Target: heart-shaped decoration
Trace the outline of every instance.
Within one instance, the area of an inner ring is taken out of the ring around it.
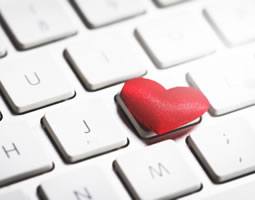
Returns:
[[[209,107],[209,103],[206,97],[198,90],[194,88],[190,87],[177,87],[166,90],[166,89],[156,82],[152,80],[141,78],[136,78],[138,79],[133,79],[126,82],[120,94],[121,97],[127,107],[136,120],[143,126],[148,129],[153,131],[158,134],[164,134],[176,129],[196,119],[202,115],[207,111]]]

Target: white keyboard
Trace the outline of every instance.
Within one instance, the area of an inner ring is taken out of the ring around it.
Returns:
[[[0,200],[127,200],[131,199],[152,200],[160,199],[207,200],[255,200],[255,127],[254,123],[255,109],[255,0],[0,0],[0,169]],[[119,95],[125,81],[137,77],[145,77],[155,80],[167,88],[190,85],[197,88],[206,96],[210,103],[210,109],[204,116],[188,125],[196,125],[194,129],[180,128],[188,133],[173,140],[143,129],[130,113]]]

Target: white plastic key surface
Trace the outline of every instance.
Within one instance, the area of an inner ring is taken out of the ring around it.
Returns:
[[[255,1],[251,0],[226,0],[222,1],[217,1],[207,5],[205,12],[206,16],[216,30],[226,43],[229,46],[234,46],[243,44],[253,40],[255,40],[255,28],[253,25],[255,22],[255,12],[254,14],[255,6]]]
[[[100,99],[85,99],[82,101],[74,105],[67,107],[58,109],[47,113],[43,119],[43,123],[46,128],[63,155],[67,162],[74,162],[113,150],[125,146],[127,143],[127,138],[124,136],[123,131],[114,121],[113,117],[110,115],[108,110],[105,106]]]
[[[255,171],[255,138],[254,131],[248,122],[241,118],[232,118],[230,119],[224,120],[217,124],[201,128],[195,129],[188,139],[188,143],[207,171],[213,181],[218,183],[227,181],[238,177]]]
[[[174,141],[169,140],[167,141],[161,142],[148,147],[143,150],[131,152],[129,154],[121,156],[115,161],[115,169],[122,179],[135,199],[144,199],[148,200],[157,199],[173,199],[196,191],[201,188],[201,183],[193,173],[182,157],[183,156],[179,151],[177,146]]]
[[[254,76],[255,72],[255,58],[252,54],[248,53],[236,52],[231,52],[227,53],[223,53],[209,57],[198,63],[196,63],[197,69],[192,71],[187,74],[187,79],[190,84],[195,87],[199,88],[208,99],[211,105],[209,110],[212,115],[220,115],[228,113],[255,104],[255,80]]]
[[[124,36],[118,36],[120,35],[112,36],[107,36],[101,37],[93,37],[87,40],[81,41],[69,46],[67,49],[66,54],[67,59],[70,61],[71,65],[87,89],[92,90],[96,90],[104,87],[133,78],[141,76],[146,73],[147,61],[146,54],[145,56],[139,47],[140,46],[135,43],[136,41]]]
[[[5,193],[0,195],[0,200],[30,200],[23,192],[19,190],[17,190],[7,193]]]
[[[74,26],[67,15],[66,15],[65,11],[57,1],[47,0],[7,0],[0,0],[1,14],[4,20],[11,32],[16,44],[19,49],[25,49],[34,47],[50,42],[72,35],[76,33]]]
[[[3,71],[0,75],[1,76],[0,80],[0,87],[12,110],[16,113],[22,113],[26,112],[61,101],[65,100],[72,97],[75,93],[73,88],[69,84],[65,78],[63,74],[59,69],[58,63],[52,59],[50,54],[42,53],[29,56],[23,56],[8,60],[1,66],[4,66]]]
[[[247,183],[238,185],[230,189],[224,190],[226,191],[218,192],[217,194],[211,195],[207,197],[203,198],[200,199],[203,200],[224,200],[228,199],[235,200],[254,200],[255,192],[254,187],[255,189],[255,182],[254,181]]]
[[[92,28],[94,28],[109,24],[118,21],[132,17],[136,16],[145,12],[145,8],[141,0],[84,0],[74,0],[77,6],[83,17],[89,24]]]
[[[29,127],[24,121],[18,121],[20,122],[15,122],[1,123],[0,132],[0,164],[1,168],[0,173],[0,186],[13,183],[48,171],[52,169],[53,163],[45,153],[43,148],[38,139],[34,130]]]
[[[42,195],[44,200],[62,200],[66,199],[75,200],[92,200],[96,199],[101,200],[101,199],[110,200],[117,200],[121,199],[111,185],[106,176],[101,170],[101,169],[94,166],[90,166],[88,167],[84,167],[74,171],[63,174],[42,183],[40,187],[40,191]],[[61,191],[59,190],[61,187]]]
[[[215,38],[210,28],[200,13],[180,13],[177,15],[171,15],[159,18],[149,20],[147,23],[139,25],[137,29],[137,34],[138,38],[145,49],[156,65],[160,68],[165,68],[169,67],[192,60],[209,54],[215,51]]]

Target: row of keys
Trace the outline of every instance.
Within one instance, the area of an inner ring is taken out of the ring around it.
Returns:
[[[201,184],[197,178],[183,159],[176,145],[173,141],[167,141],[146,148],[146,149],[117,158],[115,162],[115,169],[129,189],[135,199],[159,199],[174,198],[194,192],[201,188]],[[104,175],[96,168],[87,168],[68,175],[59,177],[48,181],[42,184],[40,188],[45,199],[54,200],[66,198],[71,199],[75,196],[90,196],[90,199],[120,199],[104,178]],[[56,192],[59,187],[65,188],[62,193]],[[168,155],[164,153],[168,151]]]
[[[131,195],[134,199],[174,199],[200,190],[202,185],[198,178],[183,158],[175,142],[171,140],[169,140],[152,145],[141,150],[137,150],[121,156],[116,159],[113,166],[116,172],[123,182]],[[239,118],[227,121],[214,125],[208,128],[198,128],[187,140],[194,153],[198,158],[214,182],[221,183],[250,173],[255,171],[255,162],[254,155],[255,139],[252,129],[247,122]],[[75,173],[50,180],[42,184],[40,189],[44,197],[51,200],[59,199],[64,195],[70,197],[77,194],[85,196],[95,196],[101,194],[107,196],[111,194],[113,199],[117,198],[110,187],[107,194],[105,190],[100,191],[101,186],[99,183],[94,185],[93,180],[97,180],[101,180],[104,176],[97,177],[91,168],[83,171]],[[65,194],[55,192],[59,185],[67,189]],[[73,181],[76,176],[79,177],[88,176],[81,179],[90,180],[89,184],[77,178],[77,181]],[[104,180],[98,182],[103,183],[106,181]],[[231,162],[231,168],[228,167]]]
[[[77,30],[69,18],[61,4],[56,1],[47,0],[43,1],[37,0],[8,0],[10,1],[1,0],[0,5],[2,9],[1,14],[8,30],[18,49],[26,49],[42,45],[51,42],[76,34]],[[141,27],[137,31],[140,38],[145,47],[158,66],[163,68],[193,59],[209,53],[213,50],[210,35],[204,26],[202,19],[191,17],[185,13],[184,17],[179,16],[180,20],[176,20],[176,15],[170,21],[168,16],[164,20],[160,19]],[[205,16],[219,35],[227,45],[234,46],[249,42],[255,39],[255,29],[252,25],[255,20],[254,10],[255,5],[252,0],[233,0],[235,1],[214,2],[206,7],[204,11]],[[139,15],[145,12],[145,8],[141,0],[90,0],[86,1],[78,0],[73,0],[72,2],[86,23],[93,28],[99,27],[125,19]],[[185,0],[155,0],[161,6],[165,6],[177,3]],[[170,44],[162,49],[162,44]],[[194,53],[189,49],[195,49]],[[172,50],[178,49],[177,53]],[[185,51],[183,55],[180,52]]]
[[[0,88],[4,96],[14,113],[24,113],[30,111],[58,102],[66,100],[74,96],[75,92],[59,69],[58,63],[53,60],[49,54],[45,53],[39,55],[35,54],[30,56],[28,60],[26,56],[19,56],[14,60],[8,59],[2,61],[4,68],[2,67]],[[234,51],[227,54],[223,53],[219,53],[201,60],[196,64],[197,70],[192,71],[187,74],[187,80],[191,85],[200,89],[208,99],[211,105],[210,112],[213,115],[221,115],[255,104],[254,81],[252,74],[255,74],[254,67],[255,59],[252,53],[242,54]],[[68,61],[86,88],[90,90],[96,90],[133,78],[141,76],[146,73],[146,67],[151,63],[139,48],[135,40],[123,40],[121,36],[115,39],[120,42],[112,42],[114,37],[106,37],[102,39],[94,38],[95,43],[93,49],[87,49],[83,42],[70,45],[65,52],[65,56]],[[119,50],[124,44],[125,50]],[[114,44],[109,48],[110,43]],[[217,81],[215,83],[215,77],[217,77]]]
[[[109,112],[101,100],[93,99],[83,99],[80,103],[63,107],[47,113],[43,118],[42,124],[56,145],[65,161],[70,163],[75,162],[105,153],[126,146],[128,141],[124,134],[126,132],[121,127],[114,124],[115,119],[109,115]],[[1,167],[0,176],[0,187],[50,170],[53,166],[47,155],[44,152],[43,148],[37,138],[36,132],[23,122],[2,122],[0,129],[0,163]],[[17,168],[12,166],[19,166]]]
[[[45,106],[72,98],[75,94],[75,92],[71,85],[70,85],[61,71],[58,63],[47,53],[43,53],[39,54],[34,54],[27,57],[27,55],[17,56],[16,59],[12,59],[4,60],[1,75],[1,81],[0,88],[4,96],[14,113],[19,114],[34,110]],[[147,58],[143,53],[135,41],[123,40],[119,37],[119,43],[116,43],[117,38],[109,37],[104,39],[94,40],[99,42],[97,45],[93,43],[94,49],[87,48],[87,43],[75,44],[66,50],[66,57],[85,86],[90,90],[95,90],[136,77],[141,76],[146,73],[146,67],[149,60]],[[125,45],[125,49],[121,48]]]
[[[132,196],[137,199],[171,199],[192,193],[198,191],[202,186],[200,182],[181,155],[175,142],[169,140],[146,148],[142,150],[119,157],[114,163],[115,170],[116,172],[127,186]],[[120,199],[119,195],[116,192],[104,173],[98,168],[94,166],[89,166],[75,171],[60,175],[42,183],[39,188],[39,196],[46,200],[70,199]],[[5,195],[4,197],[10,197],[20,194],[26,199],[24,195],[19,192],[13,192],[15,193]],[[59,192],[59,188],[61,188],[61,192]]]
[[[198,191],[202,185],[179,151],[176,143],[170,139],[150,146],[140,150],[123,155],[117,158],[114,163],[114,169],[126,186],[132,197],[136,199],[172,199]],[[221,183],[250,173],[255,171],[255,138],[253,131],[248,122],[240,118],[228,120],[208,127],[198,127],[191,136],[188,137],[187,143],[206,170],[213,181],[217,183]],[[4,124],[1,128],[1,146],[0,161],[1,165],[0,182],[1,186],[48,171],[53,167],[52,163],[44,152],[42,147],[32,130],[24,123],[20,122],[16,122],[12,124]],[[48,200],[62,199],[63,195],[67,197],[87,196],[101,197],[100,195],[112,197],[109,199],[118,199],[118,195],[114,193],[110,185],[103,174],[96,167],[83,169],[64,175],[52,179],[41,184],[40,189],[40,193],[42,197]],[[97,145],[105,142],[100,140],[103,134],[99,129],[97,133],[91,131],[95,136],[87,137],[86,134],[90,134],[90,127],[86,124],[86,126],[81,126],[80,119],[75,118],[76,126],[72,123],[57,119],[61,113],[59,110],[46,116],[52,125],[46,125],[55,132],[50,132],[51,136],[62,152],[65,148],[67,153],[73,150],[76,154],[80,152],[79,156],[84,158],[84,150],[93,151],[85,146],[81,147],[81,142],[76,149],[73,143],[66,140],[74,140],[78,138],[85,144],[90,138],[91,144],[96,146],[100,152],[103,147],[108,151],[110,146],[101,146]],[[68,136],[68,129],[80,131],[80,135],[76,132],[71,132],[72,137]],[[112,138],[115,134],[107,129],[105,133]],[[56,192],[59,187],[64,188],[61,193]],[[24,139],[23,133],[31,139],[29,140]],[[93,122],[87,119],[93,127]],[[9,166],[19,166],[19,168],[14,168]],[[60,131],[60,123],[63,127]],[[96,149],[94,149],[94,153],[98,153]],[[115,131],[119,134],[122,131]],[[121,145],[125,144],[124,139]]]
[[[84,188],[85,182],[80,181],[80,177],[75,177],[76,179],[71,183],[76,183],[79,187],[78,189],[72,185],[66,184],[68,189],[63,191],[69,191],[68,194],[71,198],[70,199],[76,198],[77,199],[92,199],[92,197],[96,200],[99,194],[103,194],[103,197],[110,197],[114,200],[119,198],[113,190],[113,188],[107,183],[103,188],[106,186],[108,191],[112,192],[111,193],[99,190],[100,193],[95,193],[99,191],[93,190],[93,194],[89,191],[87,187]],[[237,187],[231,188],[223,192],[218,193],[207,197],[201,198],[199,199],[206,200],[223,200],[228,199],[239,200],[241,199],[252,200],[252,198],[255,194],[254,188],[255,184],[253,181],[248,183],[244,184]],[[60,182],[56,180],[52,180],[45,184],[44,183],[44,188],[41,187],[41,192],[47,200],[58,200],[59,196],[63,197],[60,193],[55,191],[55,184],[59,184]],[[30,200],[23,192],[19,191],[13,191],[6,194],[0,195],[0,200],[17,200],[15,199],[24,200]],[[107,181],[103,176],[101,176],[96,180],[100,180],[104,179],[99,183]],[[91,180],[97,179],[97,175],[94,175]],[[86,176],[86,179],[83,179],[83,181],[89,178],[91,173],[89,173],[89,176]],[[95,188],[100,188],[99,184],[97,183]],[[67,197],[67,192],[65,192],[64,197]],[[67,175],[73,177],[73,173]],[[99,174],[104,176],[100,170]],[[69,181],[74,179],[69,177]],[[89,184],[94,188],[95,185]],[[50,185],[53,189],[49,190]],[[94,172],[94,169],[90,169],[91,171]],[[80,175],[82,176],[84,172]],[[95,169],[98,170],[100,169]]]
[[[46,0],[42,1],[38,0],[11,0],[9,1],[1,0],[0,3],[2,17],[6,27],[11,34],[11,37],[14,41],[17,48],[22,50],[35,47],[71,36],[77,33],[77,30],[67,14],[65,9],[58,1]],[[140,1],[136,0],[123,0],[119,1],[113,0],[97,0],[83,1],[75,0],[74,3],[77,6],[80,13],[92,27],[97,27],[135,16],[144,13],[145,11],[144,7]]]
[[[2,67],[0,88],[4,96],[14,113],[20,114],[30,111],[58,102],[66,100],[73,97],[75,93],[74,89],[68,83],[63,73],[60,72],[58,65],[47,53],[30,56],[28,60],[26,56],[19,56],[14,60],[4,60],[4,65],[8,70]],[[255,74],[254,67],[255,59],[252,53],[240,54],[240,52],[232,52],[227,54],[217,54],[201,60],[196,64],[197,70],[192,71],[187,74],[187,80],[191,85],[200,89],[208,99],[211,105],[209,112],[213,115],[221,115],[255,104],[254,81],[252,74]],[[121,40],[109,50],[106,40],[111,43],[113,38],[107,37],[98,41],[101,45],[95,45],[94,50],[87,50],[85,46],[81,44],[75,44],[67,48],[65,55],[73,68],[87,89],[91,90],[95,90],[133,78],[141,76],[146,73],[147,59],[141,51],[136,46],[135,41]],[[126,45],[126,49],[122,51],[117,50],[120,45]],[[123,60],[126,60],[124,68],[121,68]],[[214,80],[217,76],[217,81]]]

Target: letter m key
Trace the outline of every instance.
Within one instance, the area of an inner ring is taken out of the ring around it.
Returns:
[[[150,175],[151,175],[152,179],[154,179],[158,177],[164,177],[166,175],[170,175],[170,171],[168,170],[166,166],[165,166],[161,163],[160,162],[155,166],[150,165],[149,167],[148,167]]]

